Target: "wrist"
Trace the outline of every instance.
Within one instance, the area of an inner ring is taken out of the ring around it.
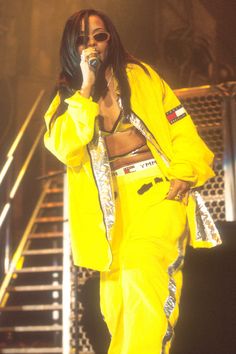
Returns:
[[[80,91],[81,95],[86,98],[89,98],[91,95],[93,85],[82,85]]]

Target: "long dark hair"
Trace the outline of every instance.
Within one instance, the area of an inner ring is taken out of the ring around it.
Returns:
[[[104,24],[106,29],[110,34],[107,56],[104,62],[98,71],[93,93],[93,98],[96,102],[100,97],[105,95],[107,89],[105,77],[105,71],[108,66],[112,68],[115,76],[118,82],[120,94],[121,95],[124,112],[127,116],[131,113],[130,98],[131,93],[126,72],[126,67],[128,63],[134,63],[142,67],[144,71],[148,74],[148,71],[144,65],[138,60],[132,56],[125,50],[115,27],[107,15],[99,11],[92,9],[85,9],[75,13],[67,20],[62,37],[60,49],[60,53],[61,71],[57,87],[61,100],[61,102],[56,112],[52,118],[51,123],[61,114],[66,110],[67,105],[64,101],[64,99],[69,97],[77,90],[81,89],[82,79],[82,73],[80,67],[80,55],[78,52],[78,37],[81,31],[81,24],[84,17],[94,15],[100,17]]]

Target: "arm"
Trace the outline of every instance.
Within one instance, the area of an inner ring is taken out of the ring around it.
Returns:
[[[59,159],[63,163],[69,166],[79,166],[83,157],[85,150],[85,146],[92,140],[94,132],[94,122],[99,110],[98,104],[93,102],[91,98],[84,97],[77,91],[73,96],[65,100],[68,105],[68,109],[54,121],[50,129],[49,128],[49,124],[52,117],[60,103],[60,98],[58,94],[54,99],[45,115],[45,119],[47,130],[44,136],[44,142],[47,149]]]
[[[162,80],[163,94],[163,104],[170,130],[173,153],[173,157],[170,164],[170,179],[176,179],[190,182],[191,186],[200,186],[204,184],[206,180],[214,176],[214,173],[211,167],[212,165],[214,155],[209,149],[200,137],[192,120],[188,113],[185,110],[176,96],[166,83]]]
[[[96,51],[94,47],[90,47],[85,49],[81,49],[81,58],[80,65],[83,79],[80,91],[78,91],[71,97],[64,100],[68,105],[67,109],[63,114],[56,118],[50,127],[50,122],[60,103],[60,97],[58,93],[54,99],[45,115],[45,120],[47,128],[44,138],[44,142],[49,151],[53,154],[63,163],[68,166],[79,166],[84,155],[85,151],[85,146],[92,140],[94,133],[94,125],[95,119],[99,112],[99,108],[98,104],[92,101],[91,94],[95,81],[96,77],[88,62],[88,57]]]

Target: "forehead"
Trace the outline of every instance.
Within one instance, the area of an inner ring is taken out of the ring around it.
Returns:
[[[98,29],[106,29],[104,23],[100,17],[95,15],[90,15],[88,21],[89,19],[89,30],[92,32]],[[82,19],[81,26],[81,30],[84,31],[85,26],[84,19]]]

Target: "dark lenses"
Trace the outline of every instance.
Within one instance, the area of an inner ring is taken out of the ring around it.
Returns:
[[[99,33],[93,35],[93,36],[96,41],[99,42],[105,41],[109,39],[109,33],[105,32],[101,32]]]
[[[109,33],[105,32],[98,32],[100,33],[95,33],[97,34],[92,35],[95,41],[99,42],[106,41],[110,38],[110,37]],[[89,36],[81,35],[80,35],[77,40],[77,45],[80,46],[80,45],[87,44],[89,40]]]

